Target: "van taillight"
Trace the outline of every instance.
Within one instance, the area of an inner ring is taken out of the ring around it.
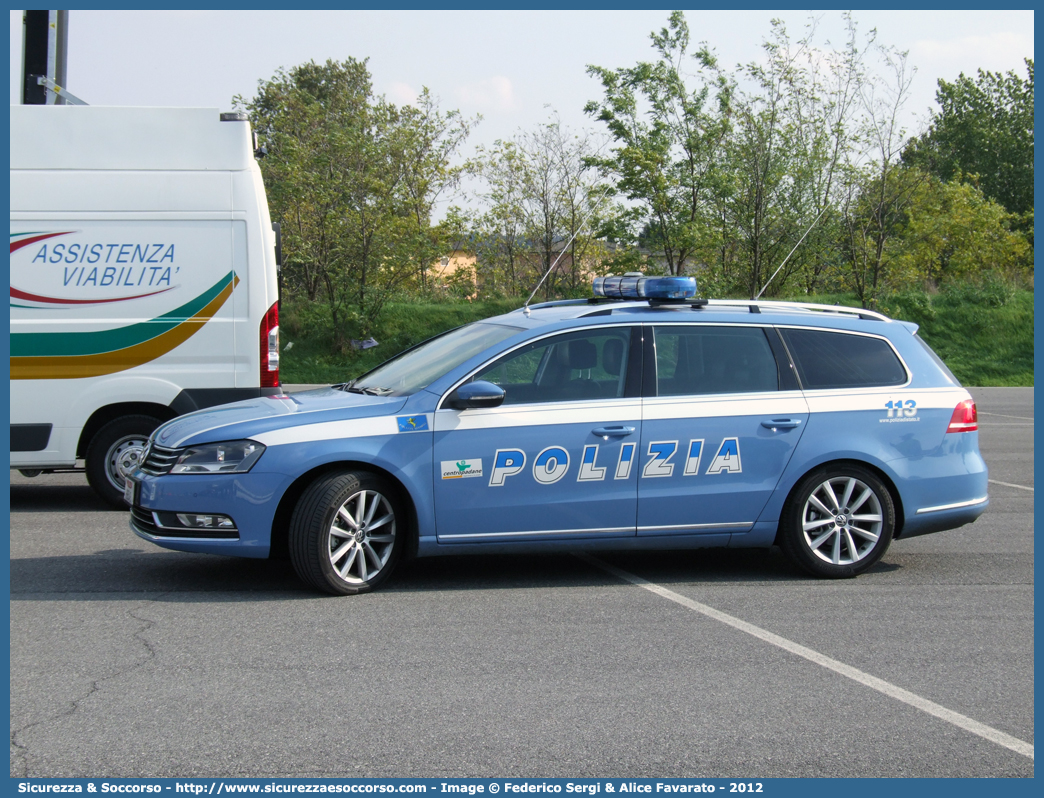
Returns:
[[[964,432],[977,430],[977,409],[974,401],[970,399],[963,401],[957,405],[951,417],[947,432]]]
[[[263,318],[260,327],[260,387],[279,387],[279,345],[278,302],[270,308]]]

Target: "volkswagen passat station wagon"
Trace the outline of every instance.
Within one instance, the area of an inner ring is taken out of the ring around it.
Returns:
[[[408,350],[354,381],[319,390],[259,398],[187,414],[157,428],[140,467],[126,482],[134,533],[167,549],[260,558],[288,556],[301,579],[320,591],[350,595],[380,586],[403,558],[465,553],[779,546],[794,565],[813,575],[836,578],[857,576],[880,560],[892,540],[959,527],[975,520],[987,507],[987,469],[979,453],[976,408],[972,398],[909,324],[863,309],[767,301],[697,300],[694,279],[629,276],[596,279],[594,298],[538,304],[447,332]]]

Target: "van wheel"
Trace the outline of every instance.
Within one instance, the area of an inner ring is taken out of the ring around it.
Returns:
[[[334,595],[349,595],[372,590],[387,579],[398,560],[402,547],[402,537],[400,504],[391,485],[380,477],[364,472],[336,472],[320,477],[307,488],[295,507],[290,523],[289,546],[291,561],[298,576],[314,588]]]
[[[145,415],[131,415],[118,418],[104,425],[92,438],[86,452],[86,473],[89,484],[107,503],[119,509],[127,509],[123,498],[125,475],[135,470],[141,463],[144,450],[150,435],[161,423],[159,419]]]
[[[852,578],[873,566],[884,554],[892,539],[895,526],[894,502],[888,489],[872,471],[854,464],[823,467],[812,472],[798,485],[785,508],[780,543],[784,552],[798,567],[814,575],[831,578]]]

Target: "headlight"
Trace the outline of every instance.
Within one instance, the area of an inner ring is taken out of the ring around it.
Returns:
[[[265,446],[252,440],[241,440],[189,447],[182,453],[173,466],[170,473],[175,474],[223,473],[243,473],[249,471],[265,450]]]

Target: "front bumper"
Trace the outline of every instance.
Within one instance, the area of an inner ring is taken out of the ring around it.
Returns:
[[[290,479],[284,474],[252,471],[244,474],[202,475],[169,475],[153,477],[138,472],[134,478],[140,484],[135,504],[131,509],[130,528],[140,537],[162,547],[178,551],[219,554],[255,558],[266,558],[269,554],[273,521],[279,501]],[[171,518],[177,514],[209,514],[225,516],[233,520],[232,529],[193,529],[181,527]]]

